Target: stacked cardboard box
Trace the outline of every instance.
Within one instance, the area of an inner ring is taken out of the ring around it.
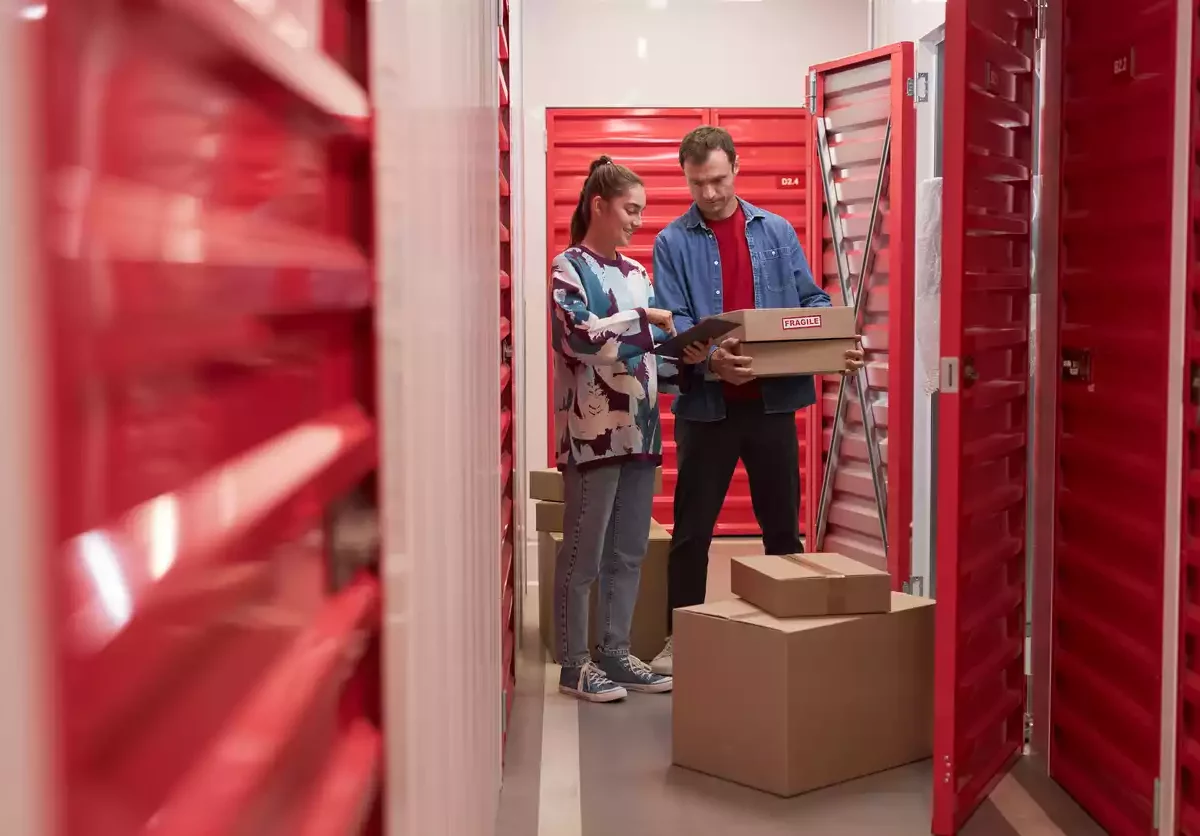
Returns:
[[[564,505],[562,474],[555,470],[530,472],[530,497],[536,500],[535,523],[539,538],[538,555],[540,631],[543,642],[554,657],[553,603],[555,559],[562,540]],[[652,522],[649,543],[643,566],[631,632],[631,653],[641,658],[652,658],[663,648],[667,635],[667,560],[671,536],[658,522]],[[600,643],[601,637],[592,616],[589,646],[594,647]],[[661,491],[661,467],[656,473],[655,492]],[[590,612],[595,612],[596,585],[593,585]]]
[[[674,636],[673,761],[678,765],[786,797],[928,758],[932,752],[933,601],[890,591],[889,575],[837,554],[734,558],[731,575],[733,591],[741,598],[676,610]]]
[[[755,309],[733,311],[720,314],[717,318],[737,326],[729,335],[742,341],[738,353],[750,357],[752,369],[757,377],[788,376],[802,374],[837,374],[845,368],[845,352],[858,346],[854,308],[836,306],[828,308]]]

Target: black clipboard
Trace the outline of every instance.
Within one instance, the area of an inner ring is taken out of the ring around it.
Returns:
[[[687,347],[698,342],[704,343],[724,336],[739,327],[737,323],[730,322],[716,317],[707,317],[689,329],[657,345],[653,350],[653,354],[670,357],[680,358]]]

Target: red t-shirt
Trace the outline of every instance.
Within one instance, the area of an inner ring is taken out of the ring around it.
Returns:
[[[745,231],[746,222],[744,212],[739,202],[736,212],[726,219],[717,221],[706,220],[716,239],[719,252],[722,281],[723,311],[729,311],[756,308],[753,278],[753,266]],[[725,399],[740,400],[754,399],[761,396],[761,389],[758,381],[754,380],[742,385],[723,384]]]

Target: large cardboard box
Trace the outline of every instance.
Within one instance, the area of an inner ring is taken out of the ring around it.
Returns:
[[[677,765],[786,797],[928,758],[932,751],[934,601],[892,592],[890,613],[839,617],[778,619],[742,600],[715,602],[674,612],[674,656],[673,761]]]
[[[782,556],[762,555],[733,558],[731,565],[731,589],[734,594],[773,615],[780,618],[888,612],[891,602],[891,579],[888,573],[836,553],[812,553]]]
[[[643,659],[651,659],[661,651],[667,637],[667,563],[671,534],[657,522],[652,522],[647,554],[643,564],[638,596],[631,629],[631,653]],[[557,551],[562,541],[562,534],[558,532],[540,532],[538,553],[540,630],[543,643],[554,659],[557,651],[554,645],[553,612],[554,577]],[[597,585],[593,585],[589,608],[589,648],[594,648],[601,638],[594,616]]]
[[[739,327],[729,335],[741,339],[740,353],[752,358],[752,369],[757,377],[771,377],[804,374],[838,374],[845,368],[845,352],[858,345],[853,308],[840,306],[829,308],[797,308],[740,310],[722,313],[719,318],[737,323]]]
[[[547,469],[543,470],[531,470],[529,476],[529,495],[531,499],[561,503],[565,500],[562,473],[556,469]],[[655,483],[654,488],[655,494],[661,493],[663,486],[662,467],[657,467],[655,474]]]
[[[562,502],[538,501],[535,505],[535,529],[540,532],[556,532],[561,533],[563,529],[565,506]]]

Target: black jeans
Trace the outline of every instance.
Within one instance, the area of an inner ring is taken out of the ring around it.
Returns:
[[[676,418],[675,429],[678,463],[678,477],[674,500],[674,522],[668,569],[668,625],[673,624],[673,609],[703,604],[706,594],[709,550],[716,522],[739,458],[743,461],[748,475],[753,509],[762,532],[766,554],[793,554],[802,552],[799,530],[800,479],[796,413],[765,414],[761,399],[727,402],[727,418],[709,423]]]

